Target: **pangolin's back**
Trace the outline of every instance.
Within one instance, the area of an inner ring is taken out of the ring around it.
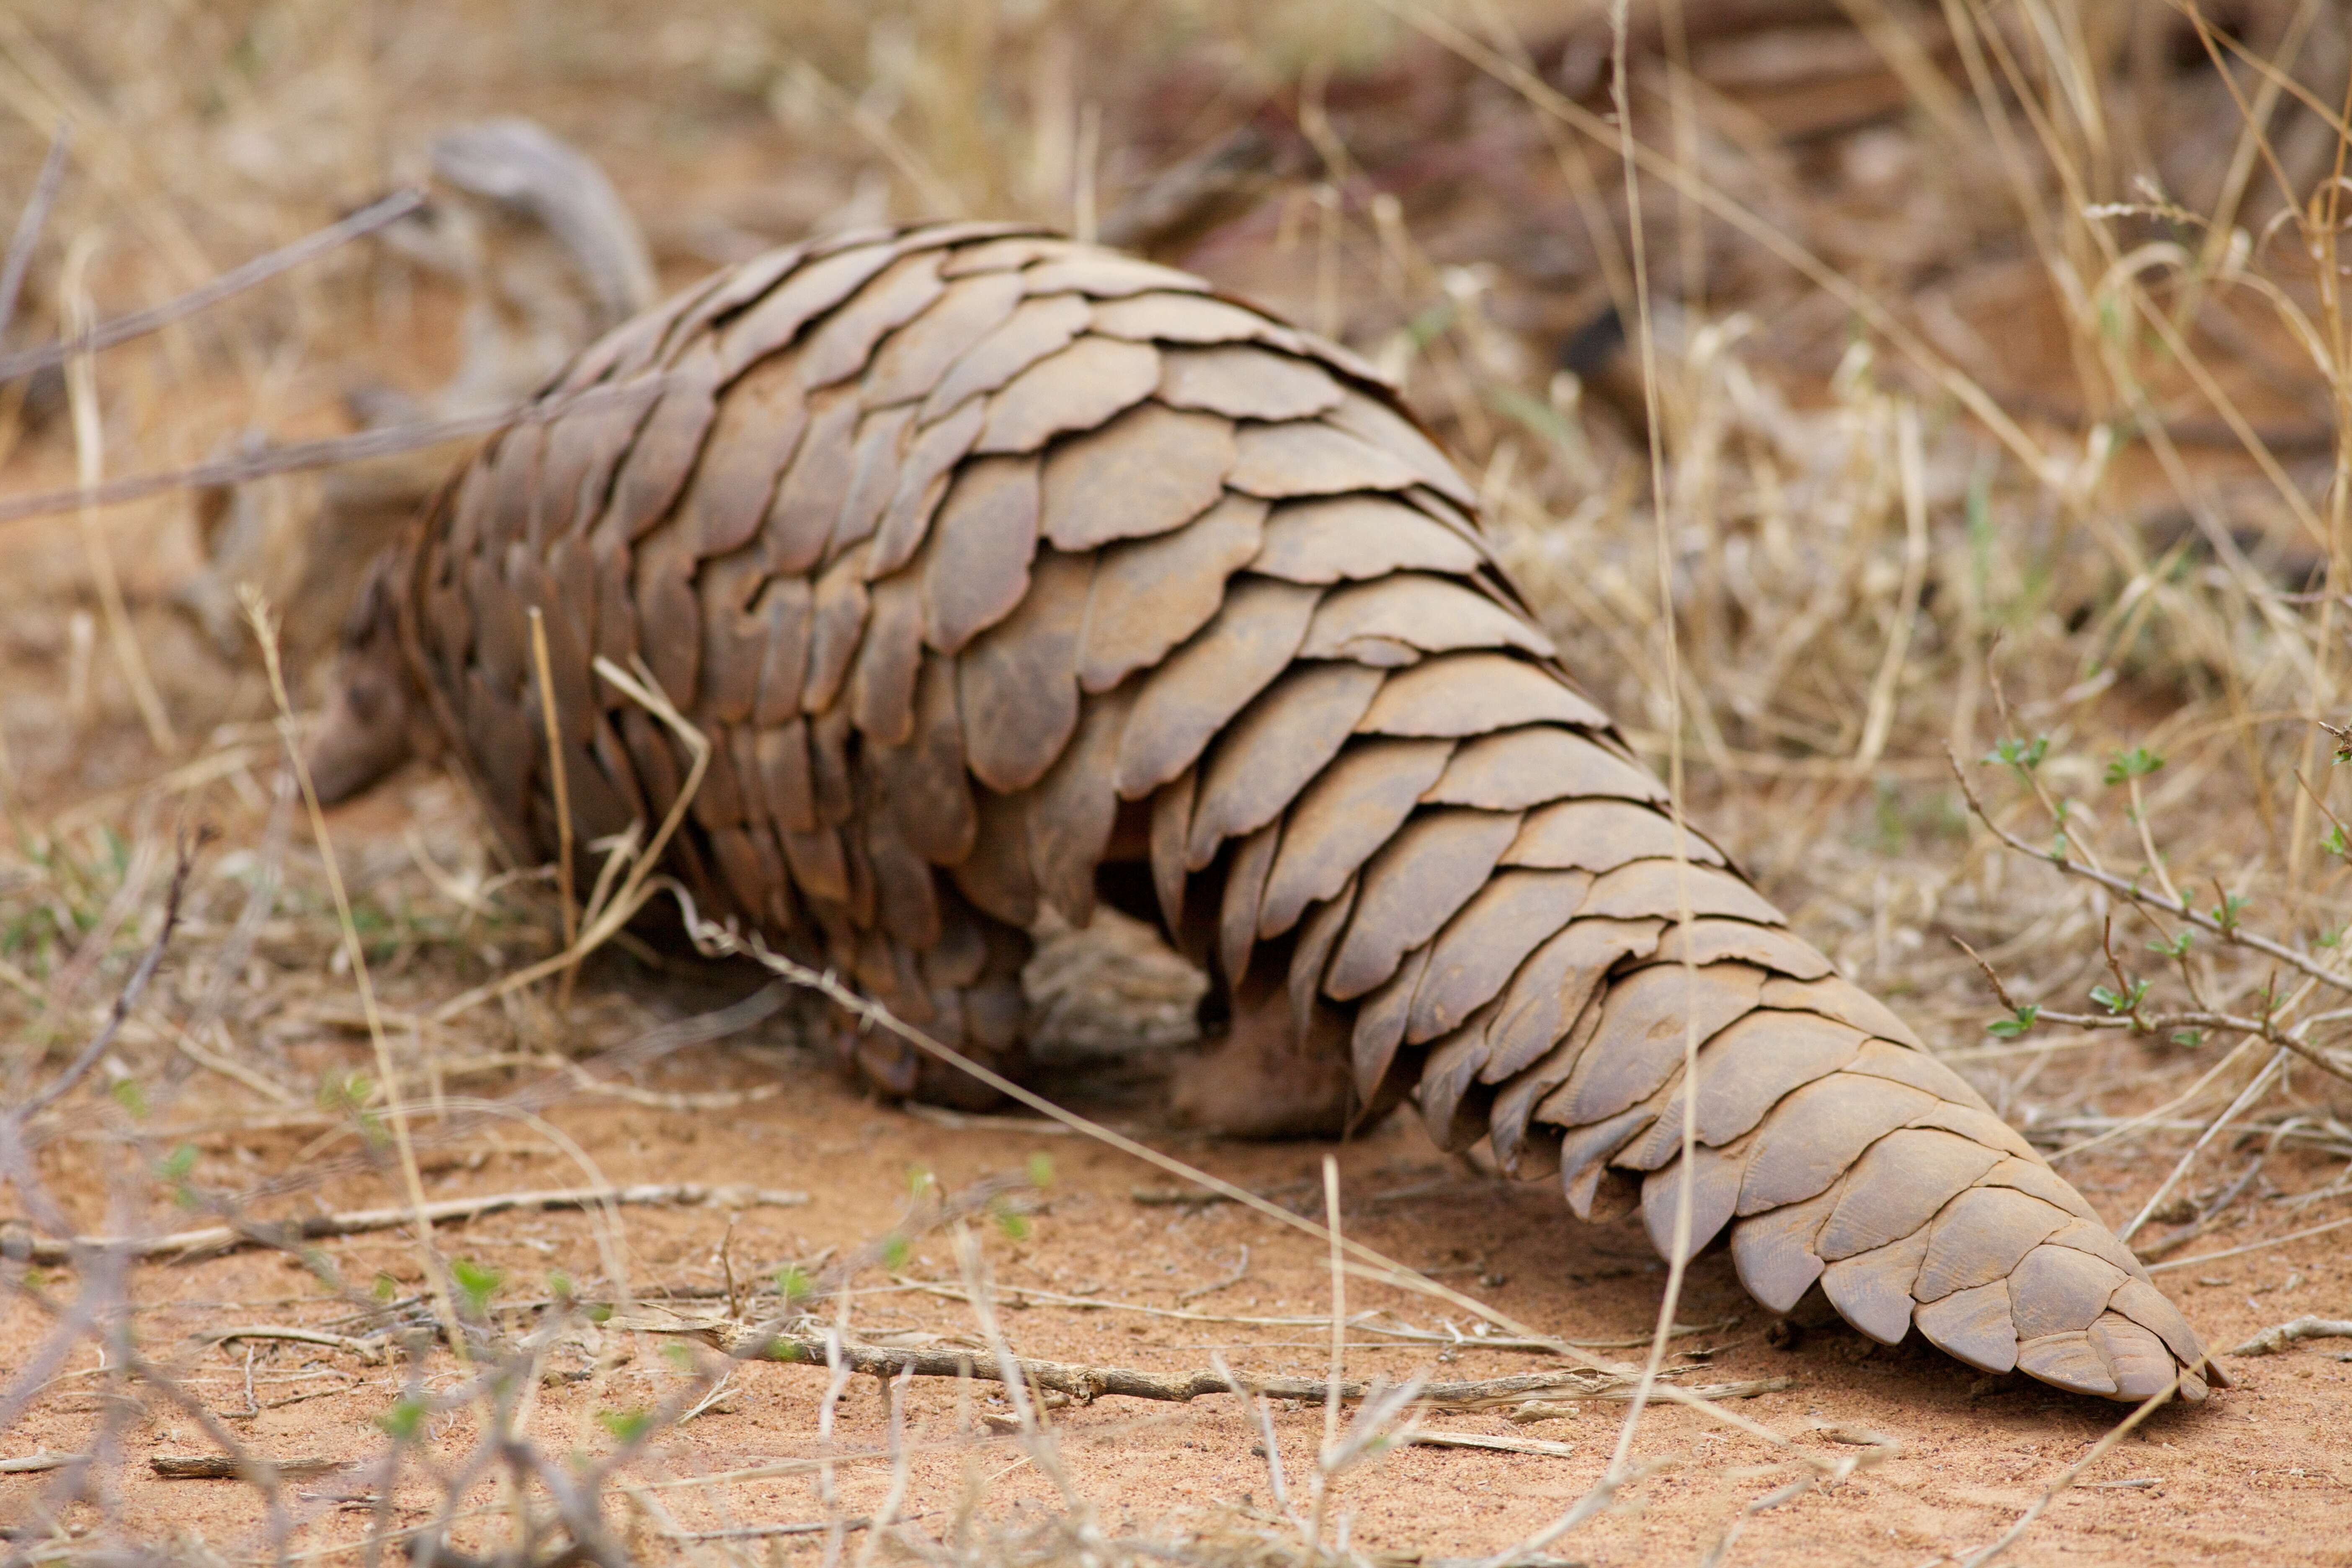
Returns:
[[[1284,1016],[1299,1049],[1343,1056],[1360,1110],[1411,1094],[1435,1140],[1455,1149],[1484,1136],[1514,1175],[1556,1173],[1580,1215],[1639,1208],[1662,1252],[1674,1235],[1685,1122],[1693,1124],[1691,1247],[1726,1231],[1747,1288],[1779,1310],[1815,1285],[1862,1331],[1892,1343],[1912,1328],[1968,1363],[2119,1398],[2206,1391],[2198,1338],[2084,1200],[1884,1005],[1841,977],[1703,837],[1676,831],[1660,786],[1556,661],[1475,522],[1475,494],[1364,362],[1172,270],[1024,229],[959,225],[842,237],[744,263],[593,346],[546,395],[614,390],[493,444],[427,520],[409,579],[409,647],[441,721],[506,837],[540,858],[558,844],[527,613],[543,609],[577,843],[664,816],[688,770],[684,747],[591,664],[642,662],[713,746],[672,864],[706,901],[834,962],[903,1016],[967,1050],[1003,1060],[1018,1051],[1024,931],[1046,907],[1085,922],[1108,859],[1140,862],[1167,929],[1223,985]],[[1698,1042],[1696,1096],[1683,1079],[1686,1034]],[[908,1063],[868,1066],[913,1088]]]

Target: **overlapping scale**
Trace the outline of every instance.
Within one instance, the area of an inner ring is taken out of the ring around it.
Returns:
[[[2193,1331],[2082,1199],[1887,1007],[1833,970],[1668,799],[1555,658],[1472,515],[1476,495],[1362,359],[1160,267],[1004,225],[864,231],[749,262],[592,347],[557,390],[603,383],[625,395],[495,440],[419,526],[411,660],[493,819],[526,860],[554,849],[528,610],[545,612],[561,741],[583,835],[661,816],[692,761],[677,737],[589,665],[640,659],[712,742],[711,761],[670,865],[700,900],[832,964],[962,1048],[1017,1062],[1024,930],[1046,908],[1084,921],[1107,856],[1143,859],[1169,932],[1226,984],[1282,985],[1298,1037],[1346,1052],[1361,1109],[1412,1090],[1433,1136],[1451,1147],[1484,1134],[1507,1171],[1557,1177],[1580,1215],[1639,1211],[1654,1243],[1671,1247],[1685,1194],[1692,1246],[1727,1233],[1740,1279],[1775,1310],[1818,1287],[1857,1328],[1890,1342],[1910,1331],[1968,1363],[2126,1400],[2219,1382]],[[893,1093],[939,1088],[913,1060],[864,1042],[855,1058]]]

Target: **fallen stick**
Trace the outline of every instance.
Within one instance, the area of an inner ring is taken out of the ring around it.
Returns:
[[[2352,1217],[2347,1217],[2222,1250],[2168,1259],[2147,1267],[2149,1274],[2179,1269],[2236,1257],[2302,1240],[2352,1226]]]
[[[142,1259],[169,1257],[181,1262],[251,1246],[289,1247],[321,1238],[395,1229],[412,1223],[420,1211],[403,1205],[311,1216],[289,1222],[251,1222],[239,1226],[217,1226],[141,1238],[87,1237],[31,1240],[20,1254],[25,1261],[52,1265],[68,1263],[79,1253],[111,1250]],[[696,1206],[798,1206],[811,1202],[808,1193],[681,1182],[677,1184],[531,1191],[438,1201],[422,1205],[422,1215],[429,1223],[459,1222],[515,1210],[581,1209],[603,1205]]]
[[[1110,1395],[1177,1403],[1234,1390],[1274,1398],[1321,1401],[1328,1396],[1332,1380],[1316,1376],[1233,1377],[1209,1368],[1171,1374],[1014,1357],[1022,1381],[1039,1391],[1063,1394],[1083,1405]],[[641,1312],[614,1316],[604,1328],[689,1337],[735,1358],[827,1363],[827,1337],[807,1319],[779,1326]],[[1418,1403],[1467,1411],[1519,1404],[1544,1394],[1573,1399],[1608,1397],[1632,1387],[1635,1380],[1606,1373],[1561,1371],[1424,1385]],[[887,1379],[908,1372],[917,1376],[1003,1381],[1002,1370],[984,1352],[955,1348],[917,1348],[842,1344],[838,1353],[850,1371]],[[1349,1380],[1339,1384],[1339,1398],[1358,1402],[1382,1385]],[[1784,1378],[1722,1386],[1741,1395],[1790,1386]]]
[[[82,1454],[43,1451],[15,1458],[0,1459],[0,1475],[37,1474],[54,1470],[83,1460],[88,1457]]]
[[[338,1350],[372,1362],[382,1361],[385,1353],[385,1346],[324,1331],[289,1326],[251,1324],[204,1331],[192,1337],[203,1344],[228,1343],[239,1341],[268,1341],[300,1343]]]
[[[2330,1320],[2307,1315],[2287,1322],[2268,1328],[2226,1352],[2230,1355],[2250,1357],[2283,1353],[2293,1342],[2326,1337],[2352,1337],[2352,1321]]]
[[[425,193],[416,189],[404,189],[389,195],[334,224],[224,273],[205,285],[162,305],[100,323],[75,338],[0,357],[0,381],[7,381],[61,364],[71,355],[106,349],[156,331],[400,219],[425,205]]]
[[[242,1460],[225,1455],[157,1455],[149,1461],[152,1473],[163,1479],[257,1479],[264,1472],[273,1472],[281,1479],[303,1479],[326,1474],[343,1468],[345,1461],[319,1458],[276,1460],[262,1459]]]
[[[1277,1317],[1204,1312],[1058,1292],[1024,1285],[1002,1285],[998,1292],[1007,1305],[1018,1309],[1042,1304],[1080,1311],[1123,1311],[1184,1321],[1279,1327],[1324,1329],[1329,1326],[1329,1316]],[[1578,1350],[1616,1349],[1648,1345],[1652,1336],[1597,1341],[1441,1332],[1369,1321],[1378,1311],[1366,1311],[1350,1320],[1349,1329],[1402,1342],[1454,1348],[1559,1353],[1563,1345]],[[921,1293],[968,1303],[971,1297],[959,1288],[894,1275],[897,1282]],[[1672,1339],[1718,1331],[1738,1324],[1737,1316],[1701,1325],[1675,1324],[1669,1333]]]
[[[1402,1439],[1410,1445],[1529,1454],[1558,1458],[1570,1457],[1576,1452],[1572,1445],[1538,1439],[1517,1438],[1479,1434],[1414,1430]]]
[[[1591,1394],[1575,1394],[1570,1401],[1530,1399],[1507,1412],[1505,1418],[1517,1425],[1580,1414],[1576,1399],[1629,1400],[1633,1384],[1631,1380],[1624,1384],[1603,1388]],[[1790,1390],[1796,1384],[1792,1376],[1782,1375],[1767,1378],[1696,1386],[1684,1390],[1694,1397],[1709,1400],[1743,1399]]]
[[[706,1531],[687,1531],[667,1530],[660,1532],[665,1539],[684,1542],[703,1542],[740,1541],[823,1534],[834,1526],[830,1522],[820,1521],[739,1526]],[[869,1526],[870,1521],[863,1516],[836,1521],[845,1531],[863,1531]]]
[[[547,423],[564,416],[604,407],[652,402],[668,384],[667,372],[617,384],[592,387],[576,394],[441,421],[386,426],[341,437],[325,437],[268,448],[257,455],[126,476],[90,487],[13,494],[0,500],[0,525],[89,508],[110,508],[179,489],[236,486],[272,475],[364,461],[494,433],[518,424]]]

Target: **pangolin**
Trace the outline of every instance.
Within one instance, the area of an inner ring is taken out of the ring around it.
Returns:
[[[1083,925],[1100,900],[1153,919],[1212,975],[1227,1029],[1177,1093],[1200,1118],[1247,1133],[1328,1130],[1409,1102],[1448,1150],[1486,1138],[1506,1173],[1558,1179],[1580,1217],[1640,1213],[1662,1254],[1673,1247],[1685,1126],[1691,1128],[1689,1249],[1727,1233],[1739,1279],[1765,1307],[1786,1312],[1815,1288],[1862,1333],[1893,1345],[1911,1330],[1968,1364],[2125,1401],[2221,1381],[2192,1329],[2085,1201],[1886,1006],[1842,977],[1670,803],[1556,656],[1477,523],[1475,493],[1367,362],[1179,271],[1024,227],[965,223],[835,236],[727,269],[594,342],[542,391],[543,412],[483,448],[378,565],[353,620],[312,763],[323,795],[352,794],[422,744],[452,757],[517,855],[544,861],[559,843],[529,612],[542,612],[575,846],[665,816],[689,773],[684,744],[593,665],[641,666],[709,741],[709,763],[669,864],[704,905],[828,963],[932,1036],[1009,1071],[1020,1063],[1027,932],[1047,909]],[[893,1093],[953,1097],[959,1079],[868,1035],[853,1048],[862,1071]]]

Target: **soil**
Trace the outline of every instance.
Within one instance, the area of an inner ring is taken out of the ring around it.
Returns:
[[[759,1290],[779,1266],[867,1246],[900,1224],[916,1172],[952,1193],[1052,1162],[1022,1238],[982,1226],[1007,1341],[1022,1356],[1171,1372],[1224,1360],[1242,1371],[1320,1374],[1328,1331],[1218,1319],[1328,1319],[1328,1258],[1314,1240],[1232,1205],[1164,1205],[1168,1179],[1118,1152],[1035,1126],[947,1125],[862,1098],[815,1060],[737,1044],[674,1057],[645,1087],[667,1093],[783,1084],[783,1092],[720,1114],[570,1103],[546,1112],[597,1173],[521,1127],[425,1147],[428,1199],[608,1181],[719,1180],[808,1193],[806,1206],[618,1210],[631,1281],[669,1292]],[[1685,1382],[1793,1381],[1730,1408],[1832,1457],[1867,1432],[1894,1441],[1894,1457],[1746,1521],[1732,1559],[1746,1564],[1927,1563],[1988,1543],[2122,1414],[2015,1376],[1986,1378],[1913,1342],[1890,1352],[1837,1326],[1786,1334],[1741,1291],[1720,1247],[1690,1270],[1670,1365]],[[2200,1409],[2161,1410],[2055,1502],[2009,1557],[2019,1563],[2341,1563],[2352,1366],[2321,1340],[2273,1358],[2229,1360],[2237,1384]],[[1538,1328],[1637,1359],[1653,1324],[1664,1274],[1635,1223],[1580,1226],[1549,1188],[1503,1184],[1435,1151],[1407,1117],[1328,1151],[1339,1161],[1348,1233]],[[147,1272],[137,1332],[244,1442],[275,1459],[355,1459],[381,1446],[373,1422],[402,1397],[403,1372],[294,1342],[195,1341],[229,1325],[350,1326],[351,1308],[282,1254],[251,1251]],[[1608,1466],[1623,1405],[1598,1401],[1521,1427],[1495,1414],[1431,1414],[1428,1429],[1542,1438],[1572,1450],[1556,1458],[1409,1446],[1342,1479],[1332,1505],[1359,1547],[1394,1554],[1483,1555],[1534,1531],[1582,1495]],[[1120,1531],[1212,1531],[1271,1501],[1250,1417],[1219,1395],[1182,1407],[1113,1398],[1049,1412],[1070,1486]],[[696,1531],[826,1518],[809,1475],[695,1487],[689,1478],[814,1457],[823,1369],[751,1362],[707,1413],[659,1436],[641,1473],[667,1482],[628,1528]],[[1696,1560],[1750,1502],[1791,1479],[1770,1447],[1683,1408],[1649,1411],[1631,1452],[1660,1467],[1555,1550],[1597,1564]],[[918,1380],[906,1395],[911,1511],[937,1530],[977,1475],[992,1516],[1059,1506],[1055,1489],[1009,1436],[979,1436],[966,1415],[1006,1409],[985,1387]],[[2352,1264],[2325,1237],[2161,1276],[2212,1344],[2226,1346],[2287,1317],[2341,1310]],[[215,1452],[194,1421],[161,1413],[128,1433],[121,1518],[134,1536],[229,1547],[260,1522],[257,1494],[235,1482],[150,1479],[139,1462],[155,1454]],[[600,1343],[554,1355],[529,1427],[551,1447],[609,1448],[594,1414],[654,1406],[688,1377],[656,1334],[614,1335],[604,1380],[571,1383]],[[549,1276],[603,1281],[593,1225],[576,1212],[499,1215],[438,1232],[446,1253],[499,1269],[507,1300],[541,1296]],[[1208,1142],[1168,1130],[1128,1096],[1063,1095],[1221,1176],[1314,1213],[1323,1146]],[[917,1237],[896,1281],[867,1272],[850,1322],[860,1337],[933,1334],[976,1344],[961,1286],[947,1235]],[[1384,1344],[1360,1331],[1346,1351],[1351,1377],[1478,1379],[1542,1369],[1550,1358],[1496,1348]],[[840,1509],[855,1517],[876,1508],[888,1481],[883,1392],[856,1378],[839,1408]],[[196,1184],[350,1152],[349,1138],[234,1128],[197,1135]],[[100,1398],[87,1359],[58,1376],[10,1434],[8,1455],[80,1449]],[[320,1244],[341,1278],[413,1294],[422,1277],[413,1242],[393,1232]],[[360,1486],[351,1476],[293,1482],[308,1549],[361,1538],[373,1510],[325,1500]],[[45,1154],[49,1175],[98,1224],[104,1144],[67,1140]],[[1350,1280],[1347,1308],[1430,1329],[1471,1325],[1396,1289]],[[1312,1466],[1322,1413],[1277,1405],[1271,1418],[1292,1483]],[[395,1194],[365,1172],[324,1181],[281,1211],[369,1206]],[[23,1366],[49,1325],[22,1300],[0,1315],[0,1363]],[[0,1479],[0,1522],[26,1520],[42,1479]],[[426,1522],[438,1494],[414,1477],[395,1493],[395,1523]],[[459,1381],[446,1353],[428,1363],[429,1388]],[[781,1537],[787,1553],[814,1553],[817,1538]],[[365,1066],[364,1042],[340,1047],[351,1068]]]

